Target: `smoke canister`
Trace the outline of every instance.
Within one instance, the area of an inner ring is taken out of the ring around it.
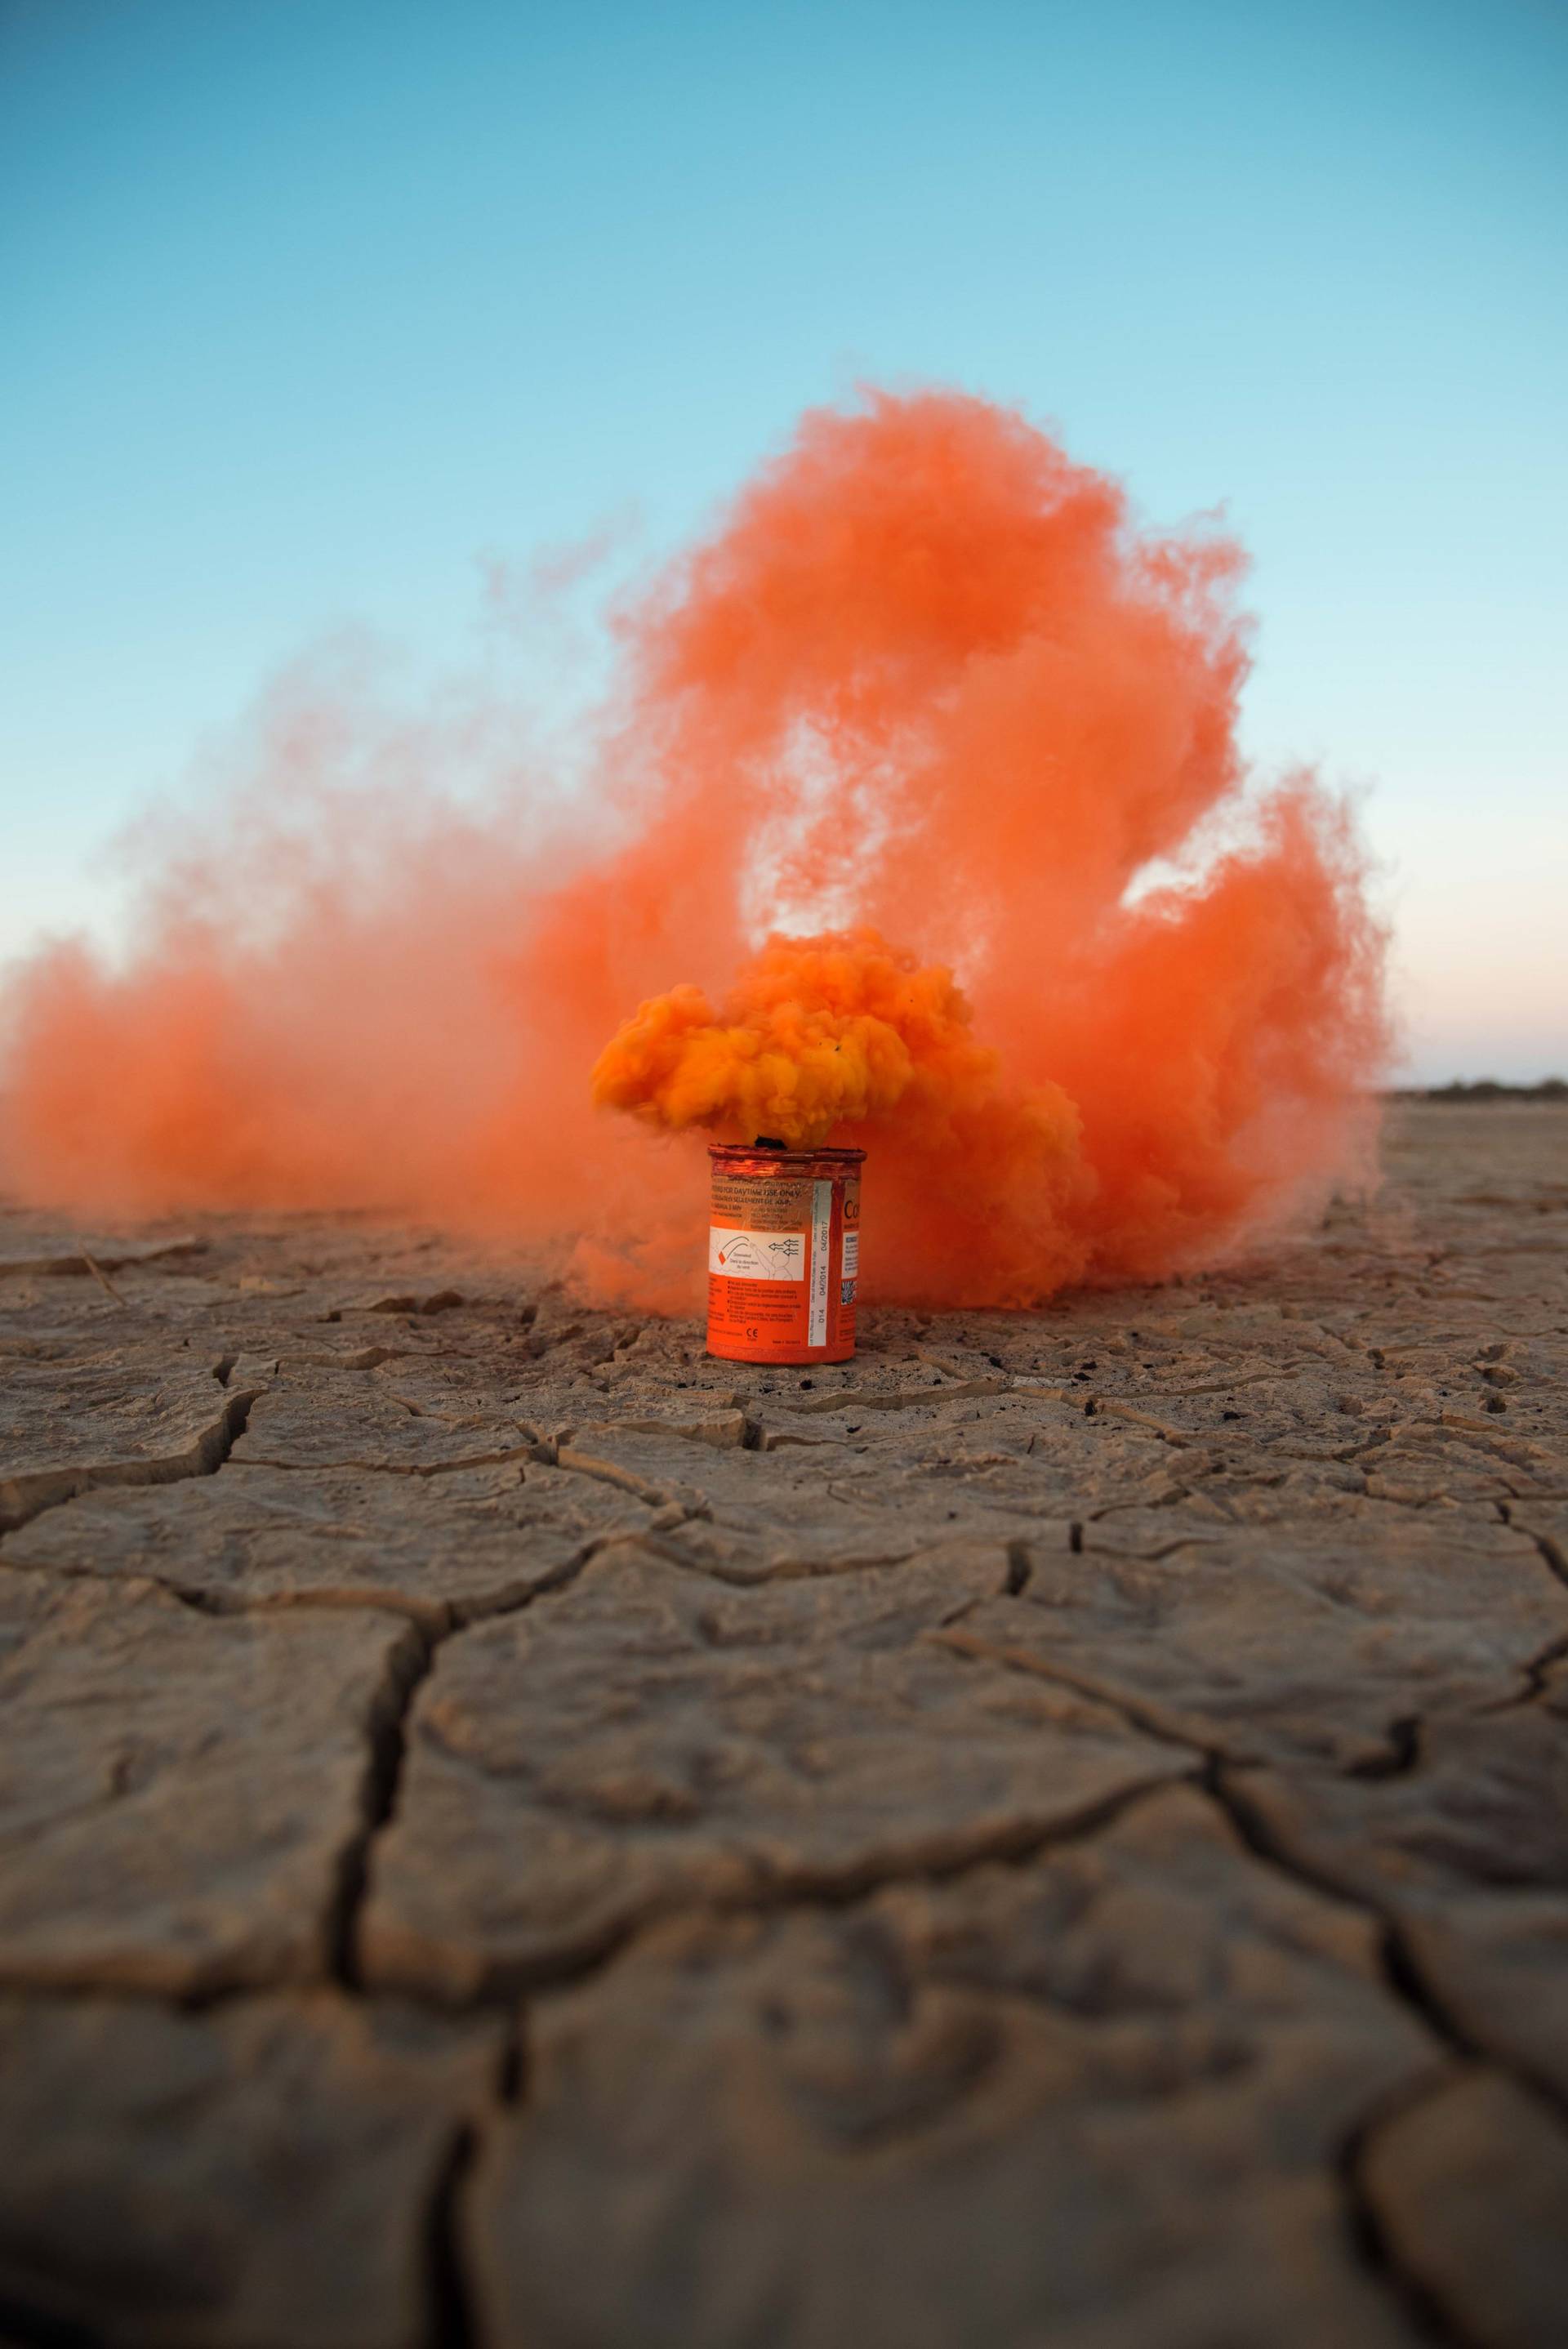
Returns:
[[[789,1150],[759,1143],[750,1145],[710,1144],[712,1198],[709,1240],[707,1352],[721,1359],[781,1364],[842,1361],[854,1353],[861,1151],[855,1149]]]

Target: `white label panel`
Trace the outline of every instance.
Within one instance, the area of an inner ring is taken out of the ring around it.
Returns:
[[[732,1278],[800,1282],[805,1277],[805,1236],[801,1233],[751,1232],[720,1226],[710,1226],[708,1272]]]
[[[842,1237],[842,1276],[846,1280],[855,1278],[858,1274],[858,1254],[860,1232],[858,1226],[845,1228]]]
[[[813,1190],[808,1345],[826,1345],[830,1245],[831,1208],[833,1186],[831,1181],[815,1181]]]

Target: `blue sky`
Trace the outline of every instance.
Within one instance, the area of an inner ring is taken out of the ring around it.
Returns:
[[[1385,875],[1413,1066],[1424,1077],[1568,1069],[1568,10],[1542,0],[1296,6],[984,0],[761,6],[341,0],[0,0],[0,957],[78,922],[113,936],[117,896],[98,852],[301,648],[352,621],[388,633],[430,672],[471,657],[485,554],[517,559],[629,518],[643,559],[697,529],[805,407],[871,378],[953,383],[1025,405],[1166,523],[1221,504],[1253,554],[1260,659],[1245,703],[1245,742],[1265,762],[1303,755],[1358,787]]]

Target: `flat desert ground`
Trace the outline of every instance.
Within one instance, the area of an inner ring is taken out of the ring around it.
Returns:
[[[0,2340],[88,2349],[1562,2349],[1568,2311],[1568,1109],[1409,1104],[1390,1116],[1384,1186],[1264,1263],[1022,1314],[864,1312],[859,1359],[813,1374],[709,1362],[696,1325],[603,1312],[435,1236],[294,1217],[81,1235],[15,1211],[0,1229]]]

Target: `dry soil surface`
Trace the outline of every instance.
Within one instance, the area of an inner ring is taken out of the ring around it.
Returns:
[[[1558,2349],[1568,2337],[1568,1111],[1475,1106],[1403,1110],[1388,1137],[1387,1186],[1267,1265],[1019,1314],[867,1313],[859,1361],[812,1375],[711,1363],[695,1325],[582,1309],[562,1289],[428,1235],[298,1217],[115,1237],[0,1219],[0,2340],[119,2349]]]

